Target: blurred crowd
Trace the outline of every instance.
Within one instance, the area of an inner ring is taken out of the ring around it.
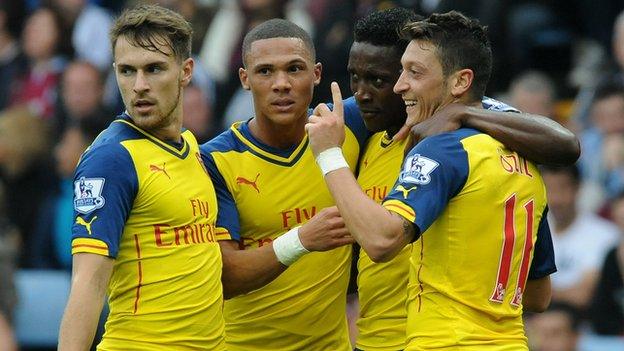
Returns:
[[[0,342],[10,325],[17,296],[11,282],[16,269],[42,269],[71,270],[70,227],[72,221],[73,169],[83,151],[123,108],[114,78],[108,32],[113,17],[126,7],[150,1],[177,10],[194,26],[193,54],[196,61],[194,80],[184,93],[184,124],[203,143],[230,126],[232,122],[253,117],[251,94],[240,86],[238,75],[243,35],[256,24],[274,17],[287,18],[313,34],[318,60],[323,64],[322,83],[316,89],[314,103],[330,100],[329,82],[337,81],[346,92],[350,81],[346,69],[354,22],[371,11],[396,6],[411,7],[423,15],[457,9],[489,26],[495,60],[488,95],[504,101],[525,112],[549,116],[576,132],[581,142],[582,156],[576,166],[543,168],[549,201],[549,221],[553,235],[558,272],[553,275],[553,306],[546,314],[527,316],[527,331],[534,350],[572,350],[580,332],[586,331],[602,335],[624,335],[624,12],[624,0],[405,0],[387,1],[365,0],[54,0],[0,0]]]

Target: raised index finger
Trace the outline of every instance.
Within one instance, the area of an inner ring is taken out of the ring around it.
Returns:
[[[343,116],[343,102],[341,92],[338,83],[332,81],[331,85],[331,89],[334,107],[334,110],[342,120]]]

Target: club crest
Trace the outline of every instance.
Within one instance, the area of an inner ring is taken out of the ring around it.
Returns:
[[[407,157],[400,178],[401,183],[418,184],[428,184],[431,179],[430,174],[438,167],[439,163],[433,160],[418,154]]]
[[[82,177],[74,182],[74,208],[78,213],[86,214],[91,212],[96,209],[102,208],[104,206],[105,200],[102,194],[103,186],[105,182],[105,178],[88,178]]]

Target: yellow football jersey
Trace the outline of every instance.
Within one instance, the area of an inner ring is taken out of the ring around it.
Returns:
[[[251,135],[247,122],[235,124],[227,131],[201,147],[203,157],[215,184],[219,205],[217,224],[217,238],[237,240],[242,249],[253,249],[270,242],[290,229],[306,222],[320,210],[335,205],[317,166],[306,136],[299,144],[287,150],[277,150],[261,143]],[[351,350],[346,323],[346,291],[350,272],[351,246],[347,246],[326,252],[313,252],[302,257],[271,283],[250,293],[225,301],[226,341],[228,351],[279,350]],[[343,149],[344,155],[353,170],[356,166],[361,146],[367,135],[361,120],[350,117],[357,108],[352,100],[345,102],[347,133]]]
[[[522,321],[522,295],[528,279],[541,278],[555,271],[550,233],[546,219],[546,196],[543,182],[536,167],[489,136],[465,127],[457,131],[427,138],[418,144],[410,153],[404,162],[399,179],[383,205],[414,223],[417,233],[422,233],[413,244],[408,289],[407,350],[445,349],[452,350],[527,350],[527,344]]]
[[[106,331],[97,350],[225,350],[222,288],[221,284],[222,262],[215,229],[217,205],[214,189],[203,165],[196,140],[188,130],[182,133],[183,143],[178,147],[162,142],[135,126],[127,115],[123,115],[101,134],[83,156],[77,168],[74,187],[75,222],[73,226],[72,253],[89,253],[113,257],[115,261],[108,289],[110,313],[105,326]]]
[[[358,263],[358,293],[360,309],[359,317],[357,321],[358,335],[356,344],[357,348],[368,351],[400,350],[405,348],[405,336],[407,312],[405,306],[409,273],[409,260],[412,244],[405,247],[392,261],[384,263],[374,263],[368,256],[364,250],[360,249]],[[400,171],[407,139],[397,142],[393,142],[386,132],[380,132],[373,135],[369,140],[360,161],[358,181],[363,190],[370,198],[379,203],[390,193]]]

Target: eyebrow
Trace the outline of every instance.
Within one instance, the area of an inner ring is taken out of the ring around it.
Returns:
[[[258,63],[253,66],[252,65],[252,69],[255,69],[263,67],[273,67],[278,65],[280,64],[270,63]],[[304,60],[300,58],[295,58],[285,63],[286,66],[299,63],[302,63],[307,65],[307,62]]]
[[[145,67],[157,65],[166,65],[169,63],[165,61],[151,61],[153,62],[149,62],[141,66]],[[137,66],[131,64],[121,63],[117,63],[116,66],[120,68],[136,68]]]

